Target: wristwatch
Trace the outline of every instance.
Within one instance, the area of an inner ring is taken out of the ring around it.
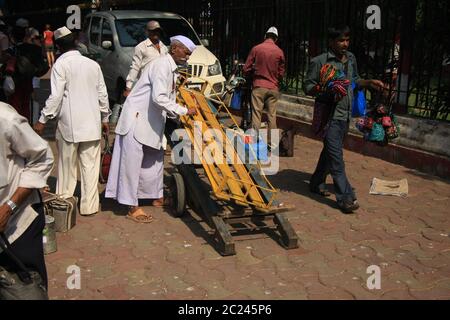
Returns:
[[[18,207],[15,202],[14,202],[11,200],[7,200],[6,203],[11,209],[12,210],[12,214],[13,214],[17,211]]]

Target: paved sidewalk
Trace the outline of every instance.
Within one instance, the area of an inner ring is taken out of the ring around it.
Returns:
[[[125,219],[126,208],[102,197],[102,212],[93,217],[77,217],[77,226],[68,233],[57,235],[58,252],[46,256],[49,278],[49,291],[51,299],[450,299],[450,219],[449,215],[450,197],[450,182],[352,152],[345,152],[348,176],[356,191],[362,208],[355,215],[344,215],[337,209],[333,198],[325,199],[309,194],[307,183],[321,151],[321,142],[297,136],[295,142],[295,158],[281,158],[280,172],[269,179],[280,191],[279,200],[296,205],[296,210],[287,214],[300,239],[300,249],[286,251],[265,234],[241,239],[236,243],[237,256],[221,257],[209,243],[209,236],[198,221],[188,213],[181,220],[160,209],[145,207],[157,218],[153,224],[141,225]],[[389,180],[409,179],[409,197],[403,198],[367,195],[373,177]],[[77,265],[81,270],[81,290],[70,290],[66,287],[67,267]],[[381,290],[368,290],[366,283],[368,278],[367,269],[371,264],[381,268]]]
[[[52,299],[379,299],[450,299],[450,220],[448,214],[450,187],[448,182],[375,159],[349,152],[345,154],[349,178],[356,188],[362,208],[354,215],[343,215],[336,209],[334,201],[309,195],[307,182],[320,152],[321,143],[301,137],[296,137],[296,158],[282,158],[280,173],[270,179],[281,190],[279,199],[294,204],[297,209],[287,214],[301,241],[299,250],[286,251],[263,233],[255,239],[241,239],[236,243],[237,255],[232,257],[221,257],[208,242],[210,238],[200,223],[189,214],[181,219],[175,218],[161,209],[146,207],[157,218],[154,223],[142,226],[124,218],[127,209],[110,200],[102,198],[102,212],[94,217],[77,217],[77,226],[68,233],[57,235],[58,251],[46,257],[49,275],[50,295]],[[369,196],[368,190],[372,177],[393,180],[407,177],[410,189],[408,198]],[[68,290],[65,285],[69,275],[65,272],[71,264],[81,267],[81,290]],[[368,290],[366,284],[369,275],[365,272],[371,264],[381,267],[381,290]]]

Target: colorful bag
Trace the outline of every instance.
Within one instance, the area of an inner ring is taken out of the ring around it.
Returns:
[[[392,121],[390,116],[384,116],[383,118],[382,116],[381,122],[383,126],[383,127],[387,128],[392,126]]]
[[[369,137],[369,141],[376,142],[380,142],[384,141],[385,137],[385,131],[382,125],[378,123],[374,123],[371,131]]]
[[[389,140],[392,140],[398,137],[400,132],[400,127],[399,129],[398,123],[394,115],[392,113],[390,117],[391,118],[391,122],[392,122],[390,127],[386,128],[386,135]]]

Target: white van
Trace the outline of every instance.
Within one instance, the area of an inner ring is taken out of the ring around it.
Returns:
[[[189,68],[188,72],[193,76],[188,79],[192,88],[200,88],[206,78],[209,84],[206,89],[205,94],[210,96],[214,93],[223,94],[225,87],[225,81],[219,60],[204,46],[205,40],[201,41],[195,31],[186,19],[176,14],[163,12],[151,11],[119,10],[115,11],[101,11],[88,14],[83,24],[84,41],[90,53],[98,56],[107,87],[109,95],[112,100],[117,100],[120,96],[125,87],[125,81],[130,69],[135,46],[146,38],[145,27],[148,21],[157,20],[164,31],[161,41],[168,46],[170,37],[179,34],[186,36],[196,44],[197,48],[190,57],[188,61]]]

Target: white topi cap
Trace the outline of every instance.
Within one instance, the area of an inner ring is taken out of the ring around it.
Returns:
[[[58,29],[54,31],[54,37],[56,41],[58,39],[64,37],[72,33],[68,28],[64,26],[65,27],[58,28]]]
[[[266,34],[269,33],[275,34],[278,38],[278,31],[276,27],[273,26],[271,27],[267,30]]]
[[[191,53],[196,49],[196,45],[193,42],[193,41],[186,37],[182,35],[178,35],[170,38],[171,43],[172,42],[176,40],[177,41],[181,42],[187,49],[191,51]]]

